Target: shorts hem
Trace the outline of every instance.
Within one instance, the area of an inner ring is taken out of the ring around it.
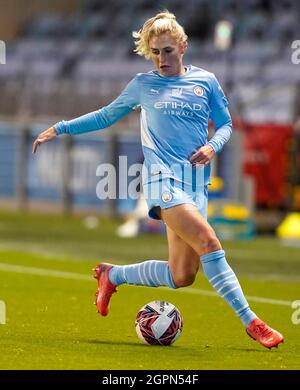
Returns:
[[[197,205],[193,202],[184,201],[176,204],[173,204],[169,206],[165,205],[168,207],[161,207],[161,204],[154,205],[149,209],[148,214],[150,218],[158,220],[162,220],[161,219],[156,213],[154,210],[156,207],[160,207],[162,209],[167,209],[175,207],[181,205],[185,204],[189,204],[194,205],[197,209]]]

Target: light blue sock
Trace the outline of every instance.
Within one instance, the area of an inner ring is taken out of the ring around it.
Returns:
[[[153,260],[149,260],[141,263],[131,265],[119,266],[114,266],[109,272],[109,278],[112,283],[116,285],[124,284],[141,285],[154,287],[163,286],[167,286],[171,288],[176,288],[174,283],[172,277],[168,264],[168,262],[164,261]]]
[[[250,308],[235,274],[227,262],[225,257],[225,253],[222,249],[205,255],[200,257],[204,273],[212,285],[217,291],[226,301],[240,318],[245,326],[247,327],[253,319],[257,318],[256,314],[250,310]]]

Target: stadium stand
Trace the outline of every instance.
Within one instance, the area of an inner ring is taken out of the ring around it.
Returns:
[[[82,8],[68,17],[51,13],[35,17],[22,26],[15,41],[10,43],[7,55],[7,66],[0,66],[0,84],[5,98],[0,100],[0,111],[2,115],[20,115],[26,111],[27,116],[41,115],[71,117],[110,102],[135,73],[150,70],[152,65],[137,57],[133,52],[133,42],[131,36],[131,31],[139,28],[147,16],[156,12],[162,5],[157,1],[133,1],[129,3],[112,0],[108,3],[104,1],[89,0],[82,3]],[[286,0],[278,2],[273,0],[249,0],[241,2],[234,0],[221,1],[193,0],[184,3],[176,0],[164,1],[164,7],[175,12],[180,22],[184,24],[190,38],[186,61],[214,72],[222,83],[235,107],[241,107],[244,111],[234,113],[242,116],[245,120],[288,122],[292,120],[290,103],[295,97],[295,84],[300,81],[300,69],[292,64],[290,43],[300,37],[300,5],[296,0]],[[221,52],[214,47],[213,42],[215,25],[221,18],[233,22],[234,31],[233,44],[229,52]],[[24,105],[24,96],[27,101]]]

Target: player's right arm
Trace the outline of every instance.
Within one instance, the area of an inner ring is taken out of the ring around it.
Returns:
[[[56,137],[57,135],[56,129],[54,127],[50,127],[50,128],[46,130],[39,134],[37,138],[35,140],[32,147],[32,153],[34,154],[40,144],[50,141]]]
[[[134,110],[139,104],[139,88],[137,79],[137,75],[126,87],[116,100],[108,105],[96,111],[84,115],[69,121],[60,121],[45,131],[39,134],[33,144],[32,151],[34,154],[40,145],[53,139],[57,136],[63,134],[68,134],[75,135],[102,129],[109,127]]]

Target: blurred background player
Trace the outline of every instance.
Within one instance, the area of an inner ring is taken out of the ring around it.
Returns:
[[[124,218],[125,220],[116,230],[117,237],[126,238],[130,238],[135,237],[140,234],[165,234],[165,225],[160,221],[155,219],[149,218],[148,211],[147,203],[142,192],[136,202],[136,207],[130,212],[126,214]]]
[[[148,218],[148,210],[146,200],[142,194],[137,200],[136,206],[133,211],[128,214],[124,223],[117,228],[116,234],[120,237],[127,238],[134,237],[138,235],[140,230],[140,221],[144,220],[144,219]]]
[[[126,213],[124,217],[124,221],[116,230],[116,235],[122,238],[131,238],[136,236],[141,233],[148,233],[152,234],[161,233],[166,233],[163,224],[159,221],[149,218],[148,213],[148,209],[146,200],[142,191],[139,191],[135,206],[130,212]],[[139,186],[141,190],[142,184],[141,175],[139,177]],[[144,160],[138,160],[138,163],[142,165]]]
[[[126,283],[135,285],[181,287],[189,285],[193,282],[199,267],[199,255],[205,275],[212,285],[241,319],[249,336],[268,348],[276,346],[283,341],[283,336],[263,322],[251,310],[234,273],[225,259],[225,254],[217,237],[206,219],[207,199],[207,188],[210,178],[210,162],[216,153],[220,151],[231,135],[231,118],[227,108],[228,102],[217,80],[213,74],[192,66],[183,66],[182,59],[187,47],[187,36],[173,14],[164,12],[146,21],[141,31],[134,33],[137,54],[153,61],[157,71],[137,75],[114,102],[99,110],[70,121],[61,121],[38,136],[33,145],[34,154],[39,145],[51,140],[61,134],[79,134],[107,127],[119,120],[137,107],[141,106],[142,141],[145,160],[145,168],[143,179],[143,186],[149,209],[149,215],[156,219],[162,218],[166,224],[169,249],[169,262],[151,260],[134,265],[116,266],[100,263],[96,268],[98,287],[96,303],[100,314],[108,315],[110,296],[116,291],[116,286]],[[213,120],[216,131],[211,140],[207,143],[207,131],[209,117]]]

